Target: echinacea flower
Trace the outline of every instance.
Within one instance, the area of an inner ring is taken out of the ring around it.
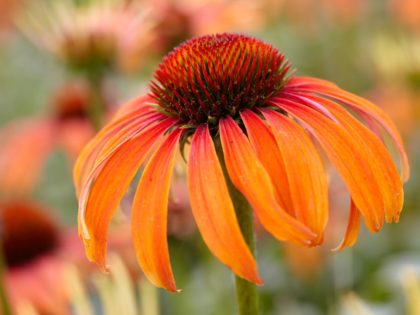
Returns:
[[[379,232],[384,222],[398,221],[403,203],[402,181],[408,179],[409,167],[400,136],[391,120],[378,108],[368,101],[341,89],[333,83],[314,78],[292,76],[289,64],[281,53],[269,44],[244,35],[220,34],[194,38],[180,45],[162,61],[155,73],[155,79],[150,86],[150,93],[131,102],[85,147],[75,165],[74,178],[79,200],[79,230],[89,259],[106,269],[107,230],[118,204],[140,167],[145,165],[132,205],[132,236],[139,264],[151,282],[170,291],[176,291],[167,245],[167,210],[170,182],[176,153],[187,141],[191,142],[187,173],[189,194],[193,214],[199,230],[210,251],[237,275],[252,282],[261,284],[255,260],[245,242],[237,221],[227,182],[231,182],[249,202],[263,227],[277,239],[307,246],[321,244],[328,217],[328,188],[327,177],[318,148],[322,149],[341,175],[351,195],[350,217],[346,234],[339,248],[352,245],[356,240],[361,216],[371,232]],[[388,139],[383,130],[387,133],[399,152],[402,168],[401,178],[383,141]]]
[[[4,276],[7,293],[13,308],[18,315],[20,314],[18,310],[26,303],[30,303],[42,314],[55,314],[60,315],[69,313],[68,309],[66,288],[63,284],[63,254],[73,258],[75,238],[65,236],[60,231],[56,222],[49,216],[45,207],[33,202],[12,199],[0,202],[0,213],[2,226],[1,237],[6,264],[6,268]]]
[[[71,265],[73,269],[79,269],[83,276],[89,270],[82,246],[73,228],[64,228],[51,214],[51,209],[32,200],[18,198],[0,199],[0,209],[1,231],[0,237],[5,261],[4,279],[6,291],[15,315],[22,315],[33,314],[24,311],[31,306],[40,314],[46,314],[63,315],[70,314],[70,306],[73,302],[73,296],[75,289],[71,282],[67,282],[68,266]],[[112,229],[113,240],[110,245],[111,251],[121,259],[127,267],[134,265],[135,258],[128,251],[130,238],[126,228]]]
[[[62,1],[47,1],[42,4],[38,2],[34,5],[27,8],[27,14],[22,17],[20,24],[22,31],[37,45],[51,53],[73,69],[101,73],[119,67],[126,70],[136,66],[141,60],[147,46],[153,37],[151,30],[154,22],[147,15],[148,10],[137,1],[113,0],[104,0],[86,1],[78,4],[77,1],[64,0]]]
[[[66,84],[58,89],[53,99],[51,111],[43,116],[13,121],[0,129],[0,171],[2,175],[0,179],[0,192],[9,194],[28,192],[33,188],[41,173],[42,167],[46,162],[50,153],[53,149],[60,148],[66,153],[70,161],[74,161],[82,148],[94,136],[94,129],[88,118],[90,90],[86,84],[77,81]]]

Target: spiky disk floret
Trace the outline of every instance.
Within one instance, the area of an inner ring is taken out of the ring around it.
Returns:
[[[270,45],[251,37],[235,34],[217,34],[204,36],[192,39],[179,46],[164,59],[155,73],[155,81],[151,83],[152,95],[164,112],[178,117],[184,123],[194,126],[208,122],[213,125],[222,117],[229,115],[236,118],[240,109],[251,108],[258,106],[265,106],[266,100],[280,91],[285,82],[290,66],[281,53]]]

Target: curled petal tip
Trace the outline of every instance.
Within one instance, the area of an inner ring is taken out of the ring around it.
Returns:
[[[259,286],[260,286],[264,285],[264,281],[259,277],[258,273],[255,272],[253,275],[247,276],[243,276],[236,274],[236,276],[243,279],[247,281],[255,284]]]
[[[264,284],[264,281],[258,277],[255,281],[253,281],[256,285],[261,286],[265,285]]]
[[[349,248],[354,246],[353,245],[343,246],[343,244],[339,244],[338,246],[330,250],[332,252],[340,252],[347,247]]]
[[[177,289],[176,285],[174,284],[176,283],[173,283],[168,286],[162,285],[157,285],[157,286],[162,288],[166,290],[171,293],[180,293],[184,290],[180,289]]]
[[[318,234],[316,238],[313,242],[312,246],[319,246],[323,244],[324,240],[324,235],[322,234]]]
[[[107,275],[111,274],[110,267],[109,265],[98,265],[101,272]]]

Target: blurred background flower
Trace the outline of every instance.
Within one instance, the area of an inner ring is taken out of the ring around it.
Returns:
[[[32,117],[11,122],[0,130],[0,172],[2,176],[0,180],[0,191],[11,193],[25,193],[33,189],[50,154],[52,150],[58,148],[64,151],[68,157],[71,166],[82,148],[95,134],[94,129],[89,120],[89,109],[90,93],[89,86],[81,82],[71,82],[59,88],[55,93],[51,102],[49,112],[39,117]]]
[[[6,267],[4,278],[7,293],[15,313],[24,303],[31,303],[41,314],[68,314],[66,287],[63,280],[63,260],[81,260],[81,256],[69,249],[78,248],[68,242],[78,241],[70,233],[65,236],[65,232],[60,230],[58,223],[53,220],[46,208],[32,201],[9,200],[0,202],[0,213],[2,221],[1,239]]]
[[[31,6],[21,18],[19,24],[22,30],[34,44],[49,52],[72,69],[78,71],[92,73],[99,75],[106,71],[111,71],[115,67],[130,68],[137,65],[151,40],[153,35],[151,31],[154,24],[148,16],[150,9],[139,1],[108,0],[83,1],[79,2],[70,0],[48,1],[32,1]]]

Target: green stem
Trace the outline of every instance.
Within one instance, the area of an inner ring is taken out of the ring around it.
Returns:
[[[96,74],[88,76],[88,81],[90,85],[90,102],[88,112],[89,118],[94,128],[98,131],[103,127],[105,110],[106,108],[106,104],[104,96],[103,88],[103,84],[104,78],[100,75],[94,75]]]
[[[254,256],[256,251],[255,247],[255,243],[253,213],[252,209],[245,197],[235,188],[229,177],[226,167],[219,138],[215,142],[216,149],[224,174],[225,178],[235,210],[239,225],[241,229],[244,238],[250,250]],[[236,292],[239,315],[259,315],[258,306],[258,297],[256,285],[242,278],[235,276]]]
[[[11,315],[12,313],[11,309],[7,295],[5,286],[4,275],[6,266],[5,263],[3,249],[3,244],[0,243],[0,306],[1,314],[4,315]]]

